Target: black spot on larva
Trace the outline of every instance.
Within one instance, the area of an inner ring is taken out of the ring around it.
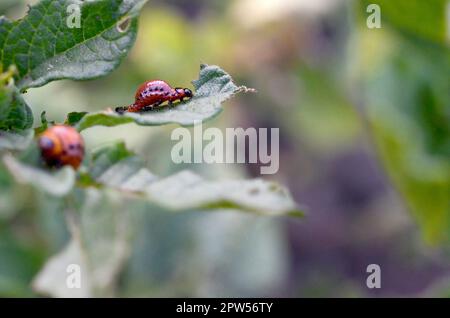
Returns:
[[[126,111],[127,107],[116,107],[115,110],[117,113],[122,114]]]
[[[164,90],[161,86],[159,89],[162,93]]]

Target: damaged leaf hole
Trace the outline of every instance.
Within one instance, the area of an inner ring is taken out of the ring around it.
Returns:
[[[123,17],[117,24],[117,29],[120,33],[124,33],[127,32],[130,27],[131,23],[131,18],[129,17]]]

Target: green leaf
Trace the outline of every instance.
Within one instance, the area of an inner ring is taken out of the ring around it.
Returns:
[[[420,0],[363,0],[360,4],[363,10],[363,15],[367,17],[366,9],[369,4],[378,4],[381,9],[381,20],[386,22],[405,33],[419,38],[428,40],[437,43],[445,45],[447,41],[446,26],[446,16],[448,0],[430,0],[426,1]]]
[[[72,237],[70,242],[61,252],[50,259],[36,277],[33,282],[33,289],[40,293],[56,297],[90,297],[94,296],[109,297],[113,296],[114,288],[121,270],[129,256],[131,237],[129,221],[130,217],[125,206],[118,205],[112,198],[96,189],[89,188],[80,199],[84,203],[78,214],[69,213],[67,218]],[[70,288],[66,283],[68,275],[67,269],[73,264],[78,265],[81,272],[81,288]]]
[[[268,215],[302,215],[297,206],[286,189],[278,184],[260,179],[244,180],[208,181],[193,172],[186,170],[165,178],[159,178],[143,167],[142,162],[136,157],[128,153],[124,155],[110,155],[114,153],[124,153],[123,144],[119,143],[105,148],[94,158],[90,172],[94,177],[96,181],[104,186],[116,189],[123,193],[137,195],[143,199],[174,211],[201,210],[212,210],[229,209]]]
[[[0,81],[0,130],[7,130],[20,131],[25,130],[32,127],[33,121],[33,116],[31,110],[23,99],[22,96],[14,85],[13,81],[9,81],[9,84],[3,85]]]
[[[111,127],[133,122],[134,120],[130,117],[118,115],[117,113],[110,110],[106,111],[85,114],[79,122],[74,126],[80,131],[81,131],[94,126],[104,126]]]
[[[79,122],[88,112],[70,112],[67,116],[65,123],[66,125],[70,125],[72,126]]]
[[[103,174],[110,166],[118,162],[126,159],[130,157],[134,157],[133,153],[127,150],[125,145],[122,141],[117,143],[113,143],[110,145],[102,147],[93,151],[92,156],[94,163],[90,169],[89,174],[92,178],[96,178]]]
[[[32,283],[33,289],[38,293],[54,297],[77,298],[84,298],[91,297],[90,281],[86,269],[85,261],[82,254],[83,252],[79,240],[72,239],[66,247],[59,253],[53,256],[47,260],[44,266],[34,279]],[[67,285],[68,270],[72,264],[78,265],[81,268],[83,277],[80,288],[69,288]]]
[[[261,179],[230,181],[208,181],[190,171],[183,171],[166,178],[159,178],[146,169],[139,158],[127,150],[124,144],[120,142],[104,147],[93,152],[92,160],[85,178],[78,184],[83,187],[95,186],[117,191],[121,194],[141,199],[173,211],[204,210],[235,210],[267,215],[293,215],[298,216],[302,214],[286,189],[273,182],[268,182]],[[65,196],[72,190],[75,183],[75,171],[70,167],[65,167],[59,170],[51,170],[26,164],[9,155],[4,155],[3,160],[5,165],[18,182],[29,184],[54,196]]]
[[[9,150],[15,150],[22,151],[27,149],[33,139],[34,135],[34,131],[31,129],[19,133],[15,133],[3,131],[0,131],[0,151]]]
[[[34,131],[36,135],[38,135],[45,131],[49,126],[49,124],[54,125],[55,125],[55,122],[53,121],[48,121],[47,117],[46,116],[46,111],[42,111],[41,116],[40,114],[41,126],[35,128]]]
[[[450,64],[447,51],[431,50],[424,51],[411,42],[402,43],[397,52],[392,53],[377,70],[376,76],[370,74],[365,77],[367,112],[369,121],[380,156],[393,182],[405,200],[414,218],[422,230],[426,241],[434,244],[450,242],[450,96],[450,83],[448,79]]]
[[[22,162],[10,155],[8,154],[3,156],[3,161],[9,172],[13,175],[17,182],[25,184],[29,184],[41,190],[54,196],[65,196],[70,192],[75,184],[76,177],[75,172],[71,167],[66,166],[59,170],[53,171],[34,166],[29,165]]]
[[[125,113],[121,115],[111,110],[87,114],[83,116],[76,126],[79,131],[98,125],[107,126],[114,126],[134,122],[139,125],[150,126],[174,123],[184,126],[190,126],[216,117],[223,109],[221,104],[236,94],[242,92],[253,92],[253,89],[249,89],[243,86],[238,87],[233,81],[230,75],[217,66],[202,64],[200,70],[199,79],[192,82],[196,91],[192,99],[184,103],[180,103],[171,108],[165,107],[157,110],[140,113]]]
[[[32,297],[33,295],[29,285],[30,281],[42,263],[43,259],[43,255],[37,248],[37,242],[28,242],[25,244],[20,238],[18,234],[14,232],[14,226],[6,226],[3,222],[0,234],[0,257],[1,261],[0,272],[0,297]]]
[[[145,193],[148,199],[166,208],[173,210],[203,210],[230,209],[267,215],[281,215],[285,214],[296,215],[302,215],[286,189],[278,184],[260,179],[244,180],[208,181],[193,172],[185,170],[169,177],[161,179],[148,185],[145,189]]]
[[[137,18],[139,11],[147,0],[101,0],[91,1],[69,0],[42,0],[36,5],[31,7],[26,17],[20,20],[12,22],[4,18],[0,18],[0,64],[5,68],[13,64],[17,66],[18,72],[16,78],[18,87],[22,90],[32,87],[41,86],[53,80],[64,79],[84,80],[106,75],[117,67],[135,41],[137,28]],[[68,7],[73,4],[78,4],[81,10],[80,29],[72,23],[77,21],[71,15],[75,13]]]

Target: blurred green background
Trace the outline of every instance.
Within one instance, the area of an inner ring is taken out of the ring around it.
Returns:
[[[191,87],[190,80],[197,78],[199,63],[218,64],[230,73],[237,83],[256,88],[259,93],[242,95],[228,102],[222,115],[205,125],[211,127],[280,127],[280,172],[270,178],[287,185],[297,201],[305,205],[308,213],[304,219],[270,218],[227,213],[205,214],[201,213],[173,214],[141,204],[105,199],[98,200],[89,208],[96,211],[115,211],[131,213],[136,224],[129,260],[114,289],[114,296],[220,296],[351,297],[382,296],[450,296],[450,81],[450,55],[446,30],[446,1],[393,0],[387,1],[304,0],[164,1],[150,0],[142,12],[137,41],[129,55],[117,70],[105,78],[84,82],[60,81],[28,92],[25,96],[38,122],[41,111],[45,110],[49,119],[61,122],[69,111],[90,111],[131,104],[136,86],[149,79],[163,79],[176,86]],[[63,213],[65,205],[27,187],[12,184],[8,176],[0,176],[0,241],[0,296],[33,296],[30,282],[48,257],[58,252],[68,240]],[[153,172],[164,176],[187,167],[172,164],[170,133],[177,126],[141,127],[132,124],[113,128],[95,127],[82,133],[90,150],[110,141],[124,139],[128,147],[140,154]],[[193,165],[188,167],[218,179],[258,177],[258,165]],[[24,16],[29,1],[1,0],[0,13],[12,18]],[[371,290],[366,287],[366,266],[379,263],[382,273],[382,289]],[[370,3],[381,4],[382,29],[366,28],[366,6]]]

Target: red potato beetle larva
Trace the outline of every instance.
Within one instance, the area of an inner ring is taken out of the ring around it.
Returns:
[[[84,142],[82,137],[74,127],[63,125],[56,125],[47,129],[39,136],[38,143],[42,157],[48,166],[59,168],[65,165],[69,165],[76,169],[80,166],[84,156]]]
[[[135,102],[129,106],[116,108],[116,112],[122,113],[126,111],[129,112],[139,112],[151,110],[158,107],[163,103],[167,101],[169,106],[172,106],[172,103],[178,100],[183,101],[185,98],[190,99],[193,95],[192,91],[187,88],[173,88],[163,80],[153,80],[143,83],[137,90],[135,96]]]

